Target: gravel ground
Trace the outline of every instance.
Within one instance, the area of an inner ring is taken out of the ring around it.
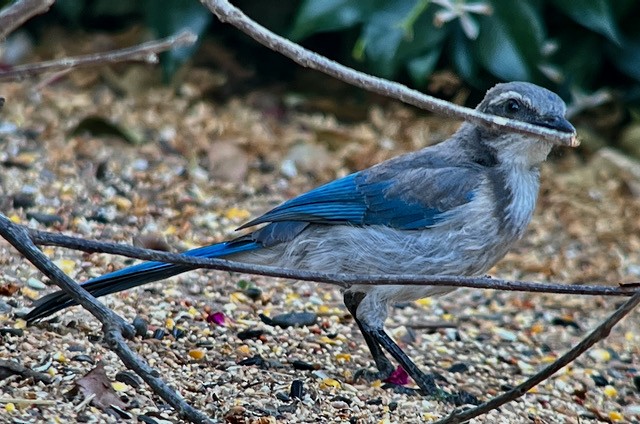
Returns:
[[[92,239],[117,241],[177,251],[234,237],[236,227],[289,197],[357,169],[446,138],[458,125],[394,103],[362,107],[367,119],[346,122],[314,109],[311,98],[262,90],[221,103],[207,102],[198,82],[207,71],[199,70],[177,87],[143,89],[123,95],[100,81],[82,86],[82,73],[52,85],[4,84],[2,94],[8,101],[0,116],[0,211],[17,223]],[[393,393],[378,385],[353,380],[354,371],[373,364],[355,324],[341,304],[340,291],[328,286],[236,274],[197,271],[103,299],[108,305],[131,322],[138,315],[148,324],[148,338],[137,338],[129,344],[194,406],[220,421],[232,423],[307,423],[311,422],[396,423],[424,422],[443,416],[452,406],[438,401]],[[465,390],[484,400],[524,380],[574,345],[619,305],[622,299],[459,290],[452,296],[396,306],[389,316],[388,329],[417,364],[442,376],[441,386],[448,390]],[[101,342],[100,325],[78,306],[29,328],[15,315],[28,310],[33,300],[53,289],[5,242],[0,242],[0,356],[36,372],[36,378],[0,374],[0,422],[119,422],[125,415],[113,416],[96,402],[108,389],[96,390],[93,405],[81,388],[84,376],[101,363],[128,416],[151,422],[179,422],[177,415],[134,377]],[[490,273],[498,278],[608,284],[636,281],[640,274],[640,183],[637,164],[627,165],[614,151],[601,151],[586,159],[562,149],[544,167],[540,202],[526,237]],[[640,372],[638,315],[635,311],[589,352],[520,399],[472,423],[555,423],[640,422]],[[132,263],[124,258],[47,248],[43,250],[67,273],[80,281]],[[312,325],[284,328],[268,325],[259,316],[308,311],[318,316]]]

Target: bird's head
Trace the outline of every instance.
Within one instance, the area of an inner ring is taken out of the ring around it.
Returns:
[[[566,106],[563,100],[556,94],[546,89],[527,82],[511,82],[497,85],[490,89],[476,109],[482,112],[521,121],[567,133],[575,134],[575,129],[564,116],[566,111]],[[501,162],[507,161],[521,164],[525,166],[536,166],[545,160],[553,145],[542,138],[533,136],[493,130],[483,130],[483,141],[495,150]]]

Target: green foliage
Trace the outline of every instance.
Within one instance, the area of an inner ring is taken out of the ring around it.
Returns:
[[[166,37],[174,34],[184,29],[188,29],[200,36],[205,32],[212,18],[211,13],[199,2],[191,0],[146,0],[144,10],[145,20],[157,37]],[[173,75],[179,66],[192,56],[198,45],[193,45],[171,50],[161,55],[162,65],[166,81]]]
[[[368,72],[384,77],[411,81],[415,86],[424,87],[432,73],[439,69],[452,69],[468,83],[481,90],[500,80],[525,80],[548,86],[566,94],[570,90],[589,92],[601,87],[613,86],[630,96],[640,92],[640,26],[636,23],[640,12],[640,2],[636,0],[298,0],[287,0],[274,9],[260,0],[237,0],[238,6],[260,23],[300,43],[310,42],[338,61],[354,64]],[[89,29],[122,29],[142,20],[156,37],[166,36],[187,27],[202,37],[209,26],[212,16],[197,0],[149,0],[133,2],[129,0],[58,0],[53,8],[66,23]],[[193,47],[168,53],[163,56],[163,68],[167,77],[195,52]],[[216,34],[224,37],[235,30],[226,26],[215,26]],[[250,48],[253,44],[236,43],[232,48],[240,50]]]
[[[391,79],[408,75],[416,85],[423,86],[431,73],[438,68],[452,68],[466,81],[479,88],[484,88],[498,80],[523,80],[569,89],[577,88],[585,91],[604,84],[601,79],[616,73],[629,77],[616,79],[618,85],[640,85],[640,28],[633,17],[640,14],[640,2],[632,0],[463,0],[336,0],[327,1],[303,0],[289,35],[297,41],[326,32],[356,31],[359,35],[353,47],[353,58],[362,62],[366,70]]]
[[[122,26],[143,20],[154,36],[160,38],[172,35],[184,29],[189,29],[200,37],[204,34],[212,18],[211,13],[199,2],[195,0],[151,0],[141,1],[119,0],[58,0],[54,6],[59,14],[66,20],[77,26],[88,28],[117,29]],[[190,46],[173,49],[161,55],[161,62],[165,76],[168,79],[180,65],[193,55],[198,46]]]

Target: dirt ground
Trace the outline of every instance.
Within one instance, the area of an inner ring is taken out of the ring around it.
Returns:
[[[1,85],[0,94],[8,100],[0,116],[0,211],[17,223],[86,238],[129,243],[178,251],[235,237],[235,228],[286,199],[335,178],[393,156],[446,139],[459,125],[392,102],[368,104],[366,95],[355,101],[364,118],[347,118],[331,113],[354,99],[308,97],[299,93],[264,88],[218,102],[209,99],[201,81],[216,81],[215,73],[195,68],[175,88],[143,83],[157,72],[141,66],[129,66],[118,76],[98,70],[77,72],[38,84],[28,81]],[[403,423],[424,422],[444,416],[453,406],[438,401],[398,394],[352,378],[357,369],[373,365],[356,325],[342,306],[340,291],[329,286],[226,273],[198,271],[105,298],[105,303],[131,322],[138,315],[148,322],[149,338],[137,338],[129,344],[192,404],[220,422],[241,423]],[[465,390],[485,400],[524,380],[576,344],[623,301],[619,298],[507,293],[464,289],[452,296],[397,306],[391,311],[387,329],[419,366],[442,375],[441,386],[448,390]],[[128,415],[146,422],[178,422],[178,416],[143,384],[137,382],[114,355],[101,344],[100,324],[78,306],[28,328],[16,315],[29,310],[33,300],[50,291],[39,273],[4,241],[0,243],[0,358],[14,361],[50,379],[45,382],[12,374],[0,381],[0,422],[118,422]],[[614,151],[602,150],[589,156],[560,148],[543,168],[542,187],[536,213],[525,238],[490,273],[500,278],[571,283],[615,284],[640,280],[640,181],[635,163],[628,164]],[[501,423],[557,423],[640,422],[640,333],[635,311],[589,352],[517,401],[472,422]],[[45,247],[44,252],[79,282],[131,263],[128,259]],[[80,380],[101,361],[126,414],[114,417],[74,389]],[[284,329],[267,325],[258,316],[304,311],[318,314],[315,324]]]

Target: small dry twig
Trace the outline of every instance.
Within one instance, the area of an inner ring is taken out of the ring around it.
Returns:
[[[579,144],[578,140],[572,135],[514,120],[482,113],[476,110],[456,105],[441,99],[426,95],[416,90],[410,89],[404,85],[354,70],[329,59],[275,34],[249,18],[240,10],[225,0],[200,0],[203,4],[213,12],[222,22],[226,22],[234,26],[265,46],[291,59],[302,66],[314,69],[355,86],[365,89],[444,116],[458,118],[481,125],[486,127],[542,137],[557,144],[575,147]]]
[[[0,42],[9,34],[19,27],[33,16],[47,12],[56,0],[19,0],[0,10]]]
[[[148,42],[127,48],[55,60],[17,66],[11,68],[5,71],[0,71],[0,81],[14,80],[21,79],[46,72],[59,71],[67,71],[73,69],[127,61],[142,61],[148,63],[157,63],[158,59],[157,54],[175,47],[191,45],[197,41],[197,36],[193,33],[189,31],[183,31],[175,35],[162,39]]]

